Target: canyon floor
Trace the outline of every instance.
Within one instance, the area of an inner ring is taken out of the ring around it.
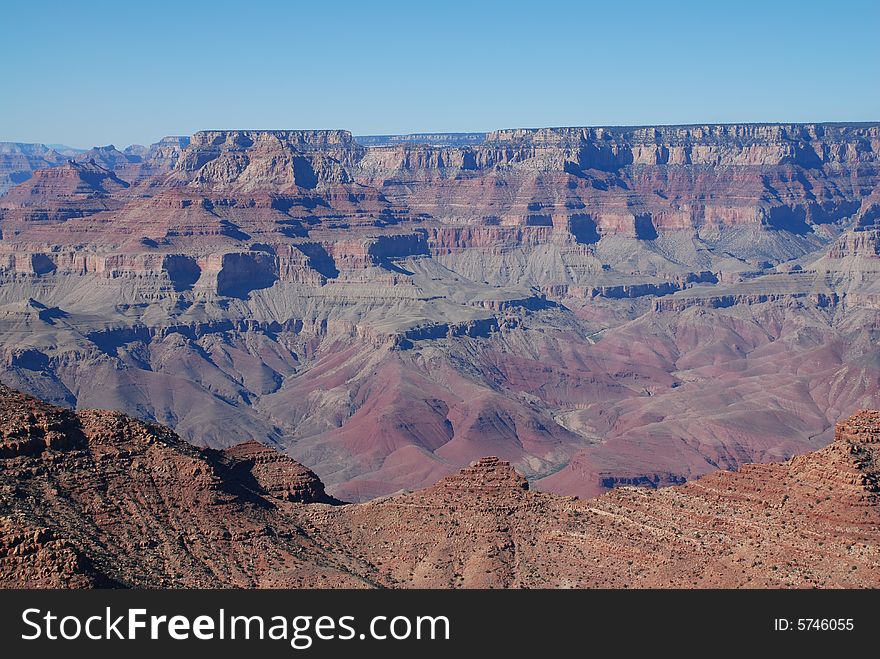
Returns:
[[[109,411],[73,412],[2,387],[0,401],[0,587],[391,587],[469,588],[662,587],[878,587],[880,575],[880,412],[864,411],[837,425],[835,440],[822,449],[773,465],[745,465],[738,472],[719,471],[684,485],[658,489],[623,487],[589,500],[534,491],[510,463],[488,456],[426,489],[358,504],[344,504],[328,496],[315,474],[271,448],[252,441],[223,450],[194,448],[168,429]]]

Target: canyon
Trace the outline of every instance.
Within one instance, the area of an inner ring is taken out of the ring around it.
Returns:
[[[833,445],[836,420],[880,404],[880,242],[880,125],[826,123],[522,129],[475,133],[354,138],[347,130],[207,131],[119,151],[112,146],[62,153],[41,145],[5,145],[0,153],[0,313],[0,382],[65,408],[108,408],[170,427],[181,439],[209,450],[221,473],[237,460],[258,463],[265,474],[318,473],[325,500],[362,502],[385,497],[441,497],[462,469],[490,455],[504,462],[476,464],[511,481],[526,478],[530,489],[508,488],[533,506],[565,506],[552,495],[590,497],[624,486],[611,501],[639,516],[647,505],[691,493],[747,463],[772,463]],[[267,490],[293,499],[317,496],[306,482]],[[296,536],[279,550],[286,557],[319,551]],[[435,565],[426,579],[453,583],[457,577]],[[252,440],[284,453],[290,464],[265,456]],[[376,571],[369,579],[416,580],[422,577]],[[358,557],[338,569],[365,579]],[[675,487],[650,494],[626,486]],[[314,558],[316,575],[329,566]]]
[[[109,411],[72,412],[2,387],[0,400],[0,586],[39,588],[143,587],[501,588],[628,587],[875,587],[880,579],[880,411],[863,411],[838,424],[835,439],[828,446],[782,463],[745,465],[737,472],[719,471],[689,483],[657,490],[626,486],[589,500],[532,491],[526,478],[505,461],[487,456],[424,490],[348,505],[327,496],[316,475],[276,450],[252,441],[223,450],[194,448],[166,428]]]

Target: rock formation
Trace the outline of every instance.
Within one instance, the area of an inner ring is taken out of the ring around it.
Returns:
[[[34,144],[7,142],[0,142],[0,195],[12,187],[27,180],[35,170],[60,165],[76,152],[60,153],[54,149],[42,144]]]
[[[783,460],[830,442],[835,420],[863,407],[880,407],[878,200],[880,128],[877,124],[745,125],[500,130],[483,136],[425,135],[359,141],[346,131],[209,130],[145,147],[103,147],[58,160],[45,149],[16,147],[15,159],[47,164],[0,198],[0,375],[7,383],[61,405],[115,409],[169,425],[188,441],[220,449],[251,439],[277,446],[322,475],[331,496],[358,501],[427,486],[490,453],[510,462],[542,490],[591,496],[622,484],[671,485],[745,463]]]
[[[276,499],[304,503],[322,503],[337,504],[342,503],[326,494],[322,483],[315,474],[279,451],[253,440],[230,447],[221,453],[221,458],[229,462],[227,466],[239,481],[243,481],[252,478],[258,491]]]
[[[148,147],[133,145],[120,152],[112,145],[84,150],[56,145],[52,147],[41,144],[0,142],[0,195],[13,186],[28,180],[36,170],[64,165],[69,159],[82,163],[93,162],[104,168],[112,171],[124,181],[134,183],[151,176],[169,172],[176,163],[181,151],[189,143],[189,138],[170,136]]]
[[[167,429],[112,412],[63,410],[3,387],[0,398],[0,587],[433,587],[880,587],[880,471],[880,411],[862,412],[838,425],[836,439],[823,449],[776,464],[743,466],[738,472],[720,471],[684,485],[658,490],[624,487],[589,501],[538,492],[508,462],[489,456],[421,491],[400,494],[362,504],[331,505],[317,476],[273,449],[251,442],[223,451],[196,449]]]
[[[347,552],[332,554],[314,542],[290,517],[282,523],[272,501],[327,501],[319,481],[311,473],[279,456],[274,460],[246,445],[229,454],[200,451],[179,440],[172,431],[112,412],[90,411],[74,414],[4,388],[0,392],[0,447],[3,461],[0,524],[0,582],[5,586],[54,587],[104,586],[181,587],[346,585],[356,587],[370,584],[346,571]]]

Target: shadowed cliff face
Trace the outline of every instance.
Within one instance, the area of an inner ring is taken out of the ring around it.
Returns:
[[[327,495],[315,474],[269,447],[251,441],[223,451],[196,449],[167,429],[111,412],[69,412],[0,386],[0,587],[599,587],[878,587],[880,576],[875,553],[880,535],[879,412],[863,412],[838,425],[836,440],[819,451],[773,465],[747,465],[737,472],[717,472],[687,485],[658,490],[627,488],[585,501],[532,491],[526,479],[506,461],[487,456],[427,489],[362,504],[341,505]]]
[[[830,442],[834,420],[861,407],[880,407],[877,187],[880,126],[806,124],[506,130],[475,137],[433,136],[361,144],[346,131],[207,131],[144,148],[101,147],[34,174],[0,199],[0,377],[17,387],[68,406],[113,408],[169,425],[186,440],[220,449],[250,439],[276,444],[320,474],[335,497],[358,501],[429,485],[488,453],[509,461],[540,489],[589,496],[625,484],[670,485],[747,462],[781,460]]]

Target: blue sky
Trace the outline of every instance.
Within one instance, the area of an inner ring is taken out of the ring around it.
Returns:
[[[77,145],[150,143],[165,135],[214,128],[347,128],[358,134],[484,130],[507,127],[769,121],[880,121],[880,3],[873,0],[727,2],[541,1],[346,2],[332,1],[162,2],[37,2],[4,0],[0,7],[0,139]]]

